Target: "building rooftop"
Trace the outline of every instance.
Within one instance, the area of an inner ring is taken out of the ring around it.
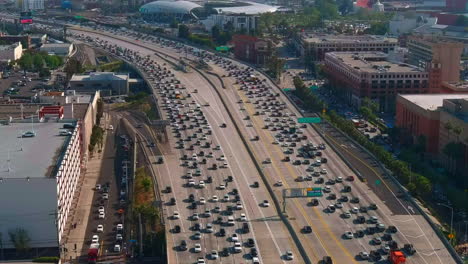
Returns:
[[[391,38],[382,36],[372,35],[341,35],[319,34],[314,34],[302,33],[302,37],[305,42],[316,43],[354,43],[377,42],[384,42],[393,43],[397,44],[398,40],[395,38]]]
[[[426,110],[433,111],[437,110],[437,109],[443,105],[443,101],[447,99],[468,99],[468,94],[416,94],[412,95],[398,95],[405,99],[422,108]]]
[[[270,12],[272,13],[277,11],[279,7],[280,6],[273,6],[259,3],[253,2],[242,1],[242,3],[248,4],[244,6],[228,7],[214,7],[214,8],[218,13],[227,14],[237,14],[256,15]]]
[[[330,52],[325,55],[326,59],[329,56],[338,60],[349,67],[362,72],[375,73],[394,73],[419,72],[423,72],[422,69],[412,65],[387,61],[388,55],[382,52]]]
[[[72,77],[70,81],[103,81],[122,80],[128,80],[129,78],[128,74],[116,74],[112,72],[91,72],[93,73],[83,75],[75,74]]]
[[[69,43],[46,43],[42,45],[41,48],[68,48],[73,44]]]
[[[10,125],[0,125],[0,153],[0,178],[6,179],[11,178],[46,178],[51,176],[52,171],[59,156],[65,141],[68,137],[64,136],[59,136],[59,132],[63,127],[64,123],[51,122],[41,123],[36,123],[27,122],[23,123],[10,123]],[[21,135],[28,131],[35,131],[36,137],[21,137]]]
[[[151,2],[144,5],[140,7],[140,12],[143,13],[172,13],[189,14],[192,10],[196,8],[200,8],[201,6],[195,3],[188,1],[175,1],[161,0],[159,1]]]

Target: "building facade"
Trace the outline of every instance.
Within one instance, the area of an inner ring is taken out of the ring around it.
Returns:
[[[51,43],[49,44],[43,44],[40,49],[42,51],[52,54],[60,56],[68,56],[72,54],[74,47],[74,45],[69,43]]]
[[[44,0],[16,0],[16,7],[22,11],[43,10],[44,10]]]
[[[395,106],[395,99],[397,94],[401,94],[428,93],[430,87],[428,73],[422,69],[408,64],[389,62],[387,54],[380,52],[330,52],[325,55],[325,71],[328,76],[330,85],[350,103],[356,106],[360,106],[362,98],[367,97],[378,103],[382,111],[393,111]]]
[[[266,63],[268,59],[271,54],[271,52],[268,46],[270,45],[267,40],[259,39],[259,38],[247,35],[234,35],[232,41],[234,45],[234,52],[235,58],[241,60],[254,64],[258,65],[262,65]]]
[[[0,48],[0,61],[14,61],[19,59],[22,57],[23,51],[22,44],[19,42],[9,45],[1,45]]]
[[[295,35],[292,41],[299,55],[306,59],[311,59],[315,61],[323,61],[327,52],[349,52],[372,51],[378,51],[387,53],[394,50],[398,44],[398,40],[396,38],[392,38],[370,35],[338,35],[318,34],[300,33]]]
[[[239,31],[247,33],[253,32],[258,29],[259,17],[258,15],[226,14],[214,14],[201,21],[205,27],[206,31],[210,31],[214,26],[218,26],[221,30],[225,30],[226,25],[228,24],[232,25],[234,31],[239,32]]]
[[[430,73],[432,86],[431,92],[435,93],[439,93],[442,82],[458,82],[460,79],[460,65],[461,55],[463,51],[463,44],[458,42],[451,41],[435,37],[418,35],[409,36],[407,40],[408,54],[408,63],[424,68]]]
[[[93,73],[81,75],[79,74],[74,74],[69,82],[71,91],[72,90],[84,92],[96,91],[100,91],[105,94],[112,95],[121,95],[128,94],[129,90],[129,81],[130,79],[128,74],[116,74],[112,72],[93,72]]]

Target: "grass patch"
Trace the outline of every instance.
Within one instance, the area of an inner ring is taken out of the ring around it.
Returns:
[[[149,177],[144,167],[141,167],[136,170],[135,178],[134,195],[134,203],[135,207],[152,205],[155,199],[153,188],[153,182],[151,177]]]

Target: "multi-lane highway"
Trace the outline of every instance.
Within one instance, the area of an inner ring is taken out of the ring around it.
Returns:
[[[422,216],[412,213],[402,203],[399,211],[389,207],[373,193],[367,184],[357,180],[349,181],[347,176],[356,176],[330,147],[319,145],[325,142],[317,131],[308,126],[298,126],[296,119],[301,115],[281,92],[261,74],[238,63],[203,53],[204,59],[214,73],[222,76],[223,86],[218,77],[192,70],[187,73],[174,70],[168,62],[175,62],[182,55],[194,60],[200,58],[192,54],[194,50],[183,45],[146,36],[137,40],[133,32],[95,32],[76,28],[69,31],[76,37],[98,46],[109,49],[116,46],[128,51],[123,56],[134,63],[147,73],[163,112],[163,118],[171,121],[168,146],[160,146],[164,156],[164,164],[153,164],[161,189],[170,186],[172,190],[164,193],[166,223],[169,231],[168,246],[169,263],[192,263],[202,256],[209,262],[211,250],[216,250],[221,254],[226,247],[230,255],[217,260],[227,263],[243,263],[246,259],[253,262],[251,248],[258,248],[258,259],[263,263],[278,263],[287,261],[287,251],[291,251],[296,263],[304,262],[289,232],[281,221],[254,163],[260,163],[262,172],[278,200],[282,200],[282,189],[313,187],[321,187],[325,195],[315,203],[309,198],[288,199],[286,213],[309,259],[315,264],[325,256],[329,256],[337,263],[356,263],[362,260],[359,256],[359,252],[378,253],[386,258],[386,241],[391,237],[401,247],[408,242],[414,245],[417,252],[407,258],[407,263],[456,263]],[[241,244],[241,253],[235,253],[235,242],[230,241],[235,233]],[[179,91],[183,99],[170,98],[175,91]],[[180,244],[185,239],[188,250],[182,250]],[[317,157],[306,158],[305,149]],[[234,226],[228,222],[231,212],[234,219]],[[239,199],[239,209],[228,210],[228,206],[236,207]],[[249,232],[242,230],[245,222],[249,228]],[[302,232],[305,226],[310,226],[310,232]],[[261,205],[265,200],[271,204],[267,207]],[[397,232],[391,232],[390,227],[395,225]],[[201,251],[194,253],[198,243]],[[248,150],[254,155],[255,161],[251,159]],[[401,199],[390,193],[397,202]],[[229,201],[222,201],[226,193]],[[222,228],[226,236],[219,236]],[[257,188],[252,185],[256,182],[260,183]],[[246,146],[240,137],[246,138]],[[233,193],[235,188],[238,192],[238,197]],[[175,198],[175,204],[171,203],[171,198]],[[173,217],[176,211],[180,217]],[[241,213],[247,218],[241,220]],[[174,232],[178,225],[180,232]],[[226,168],[220,168],[226,162]],[[349,185],[349,190],[343,191]]]

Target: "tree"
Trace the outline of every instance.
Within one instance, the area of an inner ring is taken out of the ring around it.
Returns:
[[[455,26],[467,27],[468,25],[468,17],[467,17],[463,15],[459,15],[456,20],[455,24],[457,25]]]
[[[179,38],[188,39],[190,35],[190,31],[188,26],[181,24],[183,25],[179,25],[178,32],[178,36]]]
[[[32,70],[33,66],[33,58],[30,53],[26,53],[20,58],[19,63],[20,67],[25,70]]]
[[[214,26],[213,26],[211,30],[212,36],[213,39],[217,42],[219,42],[221,34],[221,32],[220,28],[216,25]]]
[[[64,70],[66,73],[67,79],[70,79],[74,74],[78,73],[82,73],[84,70],[81,64],[81,62],[74,58],[70,58]]]
[[[372,25],[363,32],[367,34],[378,35],[384,35],[388,33],[389,27],[387,22],[375,22],[370,24]]]
[[[283,59],[281,59],[275,54],[271,56],[270,57],[267,61],[267,67],[272,76],[278,80],[281,78],[281,74],[283,70],[285,64],[285,60]]]
[[[44,60],[42,56],[39,54],[35,54],[35,56],[34,54],[32,58],[33,62],[33,65],[36,71],[38,71],[43,68],[44,64]]]
[[[22,254],[26,253],[29,249],[31,240],[28,233],[25,229],[21,228],[17,228],[13,230],[11,230],[8,232],[10,239],[10,240],[15,247],[17,251],[17,254]]]
[[[149,177],[145,177],[141,182],[143,187],[146,192],[148,192],[150,190],[151,184],[151,179]]]
[[[350,0],[342,0],[337,2],[339,6],[338,7],[339,12],[343,15],[345,15],[352,11],[353,9],[353,2]]]
[[[49,69],[45,68],[41,68],[39,71],[39,77],[43,78],[50,77],[51,75],[51,73]]]

